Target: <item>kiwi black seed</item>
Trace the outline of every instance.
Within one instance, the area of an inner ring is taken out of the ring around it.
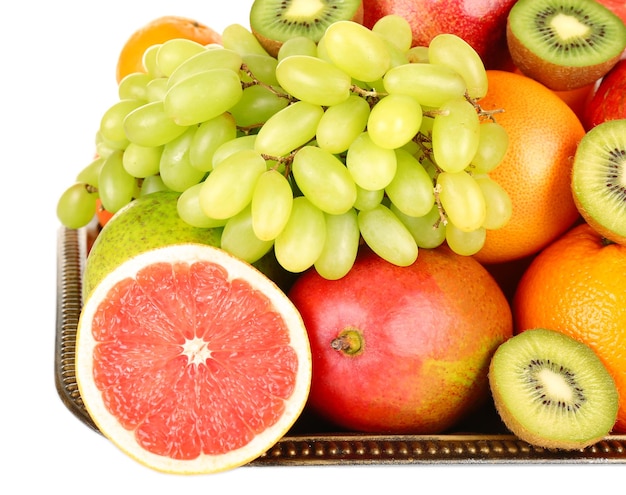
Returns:
[[[317,1],[305,0],[254,0],[250,10],[250,28],[264,48],[273,56],[277,56],[278,51],[284,42],[291,38],[298,36],[304,36],[310,38],[317,43],[329,25],[334,22],[341,20],[354,20],[359,21],[362,16],[362,0],[321,0]]]
[[[586,133],[577,148],[572,169],[572,191],[577,208],[585,220],[605,238],[617,243],[626,245],[626,119],[604,121]]]
[[[522,73],[542,83],[551,89],[561,91],[574,89],[593,83],[609,71],[617,62],[626,45],[626,27],[621,19],[606,7],[592,0],[518,0],[510,11],[507,22],[507,41],[512,60]]]
[[[527,330],[516,335],[498,347],[490,364],[489,381],[496,408],[506,427],[519,438],[529,443],[540,447],[566,450],[581,449],[595,443],[610,433],[616,421],[618,409],[618,394],[614,380],[602,362],[590,347],[558,331],[539,328]]]

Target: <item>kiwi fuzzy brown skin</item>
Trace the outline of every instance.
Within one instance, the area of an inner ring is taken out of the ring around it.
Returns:
[[[505,426],[520,439],[532,445],[548,449],[575,450],[589,447],[607,436],[611,431],[617,418],[619,396],[613,379],[600,360],[590,347],[560,332],[542,328],[526,330],[517,334],[499,347],[491,360],[488,377],[495,407]],[[540,375],[544,370],[548,370],[548,376],[560,377],[570,388],[571,394],[569,398],[564,398],[562,385],[555,385],[559,380]]]
[[[258,24],[253,17],[253,12],[251,8],[250,25],[250,29],[263,47],[271,56],[276,57],[282,45],[288,38],[287,36],[283,36],[284,39],[279,39],[275,36],[270,36],[268,31]],[[339,16],[333,21],[342,20],[351,20],[362,25],[364,14],[362,1],[359,1],[354,12],[349,18],[344,18]],[[299,32],[293,31],[290,37],[295,36],[307,36],[306,28],[302,27]],[[255,0],[256,3],[265,0]],[[312,39],[316,42],[320,40],[314,38]],[[332,1],[327,3],[333,3]]]
[[[584,220],[605,239],[626,246],[626,119],[616,119],[604,122],[592,128],[583,138],[577,149],[572,169],[572,192],[575,204]]]
[[[525,42],[516,33],[512,23],[512,18],[518,14],[515,5],[511,11],[507,20],[506,33],[508,47],[511,58],[514,64],[522,73],[542,83],[549,88],[556,91],[569,91],[593,83],[603,77],[618,61],[626,45],[626,28],[623,21],[616,15],[608,9],[594,1],[585,0],[581,5],[581,9],[587,6],[599,11],[602,25],[598,27],[595,34],[596,40],[581,39],[574,43],[595,44],[599,41],[614,43],[613,51],[609,50],[608,55],[593,62],[573,63],[566,60],[561,61],[556,59],[549,60],[534,49],[527,47]],[[533,2],[532,7],[537,9],[538,23],[552,15],[552,10],[546,8],[543,12],[539,12],[543,2]],[[553,39],[559,39],[555,29],[547,22],[541,26],[541,31],[549,32]],[[573,49],[579,50],[592,48],[574,46]],[[560,43],[566,44],[567,40],[561,40]],[[539,27],[533,25],[529,30]],[[560,2],[554,1],[555,6]]]

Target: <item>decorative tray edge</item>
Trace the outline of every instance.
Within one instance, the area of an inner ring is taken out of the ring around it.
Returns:
[[[247,465],[254,466],[298,465],[437,464],[568,463],[626,463],[626,435],[610,435],[593,445],[584,449],[569,451],[542,448],[531,445],[509,434],[491,434],[461,433],[434,435],[376,435],[356,433],[325,433],[287,434],[263,455]],[[100,433],[85,408],[78,390],[74,369],[76,331],[82,305],[81,280],[84,261],[90,245],[97,234],[95,225],[76,230],[64,228],[59,229],[57,243],[57,300],[55,354],[55,384],[60,399],[72,414],[94,431]]]

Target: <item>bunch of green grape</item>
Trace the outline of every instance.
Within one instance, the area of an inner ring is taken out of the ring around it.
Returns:
[[[119,83],[119,100],[104,113],[96,136],[97,158],[79,173],[76,182],[61,195],[56,212],[64,225],[77,229],[93,219],[97,197],[105,209],[114,213],[138,196],[163,189],[181,192],[177,210],[183,220],[199,228],[222,228],[222,248],[251,263],[273,250],[282,267],[297,274],[311,267],[330,280],[340,278],[352,268],[361,241],[389,262],[405,267],[416,260],[419,248],[433,248],[445,242],[457,253],[471,256],[483,246],[487,230],[501,228],[511,217],[511,203],[506,191],[488,175],[501,161],[509,144],[505,129],[478,104],[487,91],[487,75],[479,55],[459,37],[449,34],[438,35],[428,47],[411,47],[411,28],[401,16],[385,16],[370,30],[355,22],[342,21],[332,24],[318,44],[301,36],[285,41],[276,58],[269,55],[249,30],[235,23],[224,30],[221,45],[203,46],[190,40],[175,39],[150,47],[144,55],[145,73],[130,74]]]

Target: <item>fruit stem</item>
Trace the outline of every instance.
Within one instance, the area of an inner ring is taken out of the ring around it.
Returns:
[[[329,343],[332,349],[342,352],[349,356],[357,355],[363,351],[364,343],[363,337],[360,331],[355,328],[350,327],[345,329],[335,338]]]
[[[615,242],[607,238],[603,237],[602,236],[601,243],[603,247],[608,246],[614,244],[615,244]]]

